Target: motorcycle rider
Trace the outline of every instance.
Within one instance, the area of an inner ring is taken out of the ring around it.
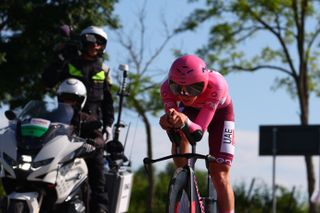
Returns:
[[[82,138],[91,139],[90,142],[95,148],[94,150],[91,145],[87,146],[87,152],[94,151],[94,153],[85,159],[88,167],[88,178],[91,191],[90,202],[89,206],[90,212],[95,213],[101,213],[108,212],[107,207],[108,200],[108,196],[104,189],[104,178],[99,177],[100,175],[103,176],[103,160],[94,156],[103,156],[104,139],[102,133],[98,128],[100,127],[95,128],[85,129],[83,124],[87,122],[98,121],[95,116],[81,111],[85,105],[87,98],[87,94],[85,85],[79,80],[74,78],[69,78],[62,82],[59,86],[57,92],[57,97],[59,102],[64,103],[70,104],[74,109],[75,113],[73,117],[72,122],[75,128],[75,132]]]
[[[43,81],[47,87],[53,87],[58,83],[70,77],[78,79],[85,85],[87,92],[87,98],[82,111],[91,115],[95,116],[98,120],[102,120],[103,127],[101,134],[105,134],[106,141],[111,138],[111,129],[114,119],[113,99],[110,90],[111,83],[109,80],[109,67],[104,66],[102,56],[107,44],[108,37],[102,28],[94,26],[90,26],[81,31],[80,36],[81,44],[80,55],[67,53],[76,51],[69,51],[64,49],[62,45],[57,52],[56,60],[45,69],[42,75]],[[102,189],[105,184],[105,178],[103,172],[103,152],[101,148],[101,151],[94,155],[95,161],[91,166],[92,172],[90,183],[93,193],[92,197],[97,203],[92,207],[98,212],[107,211],[107,202],[101,202],[103,194]],[[66,49],[71,45],[65,45]]]

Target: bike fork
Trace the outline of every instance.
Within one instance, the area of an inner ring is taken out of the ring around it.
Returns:
[[[204,212],[211,213],[217,213],[217,201],[216,197],[217,197],[216,191],[213,185],[210,174],[208,173],[207,183],[208,197],[206,197],[204,198],[205,208],[206,211]]]

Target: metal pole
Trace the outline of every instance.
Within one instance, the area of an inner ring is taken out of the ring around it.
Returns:
[[[276,171],[276,155],[277,149],[276,151],[277,137],[277,129],[275,126],[273,129],[273,138],[272,143],[273,150],[272,148],[273,157],[273,161],[272,178],[272,213],[276,213],[276,185],[275,181]]]
[[[123,76],[122,83],[120,89],[118,93],[119,99],[119,108],[118,117],[117,121],[115,125],[115,131],[113,140],[115,141],[119,141],[119,137],[121,124],[120,125],[121,119],[122,109],[124,96],[127,96],[126,89],[126,83],[127,73],[129,69],[128,65],[124,64],[120,64],[119,67],[120,70],[123,71]]]

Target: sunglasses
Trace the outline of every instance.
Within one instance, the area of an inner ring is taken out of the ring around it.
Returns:
[[[92,34],[85,34],[83,37],[84,41],[88,44],[95,44],[102,45],[106,45],[106,43],[105,39],[102,38],[96,35]]]
[[[204,82],[199,82],[194,84],[188,85],[184,85],[184,86],[174,83],[176,82],[170,81],[169,82],[169,87],[171,91],[174,95],[194,96],[198,96],[203,91],[204,87]]]

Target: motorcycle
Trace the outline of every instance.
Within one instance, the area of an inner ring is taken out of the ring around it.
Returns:
[[[5,114],[9,121],[9,125],[0,136],[0,165],[1,163],[0,175],[6,195],[1,202],[1,208],[2,212],[15,213],[48,213],[54,212],[83,213],[87,212],[88,196],[88,184],[87,179],[88,169],[84,159],[87,153],[86,146],[87,140],[79,137],[75,135],[71,123],[74,112],[72,107],[66,104],[40,101],[30,101],[17,116],[13,111],[6,111]]]

